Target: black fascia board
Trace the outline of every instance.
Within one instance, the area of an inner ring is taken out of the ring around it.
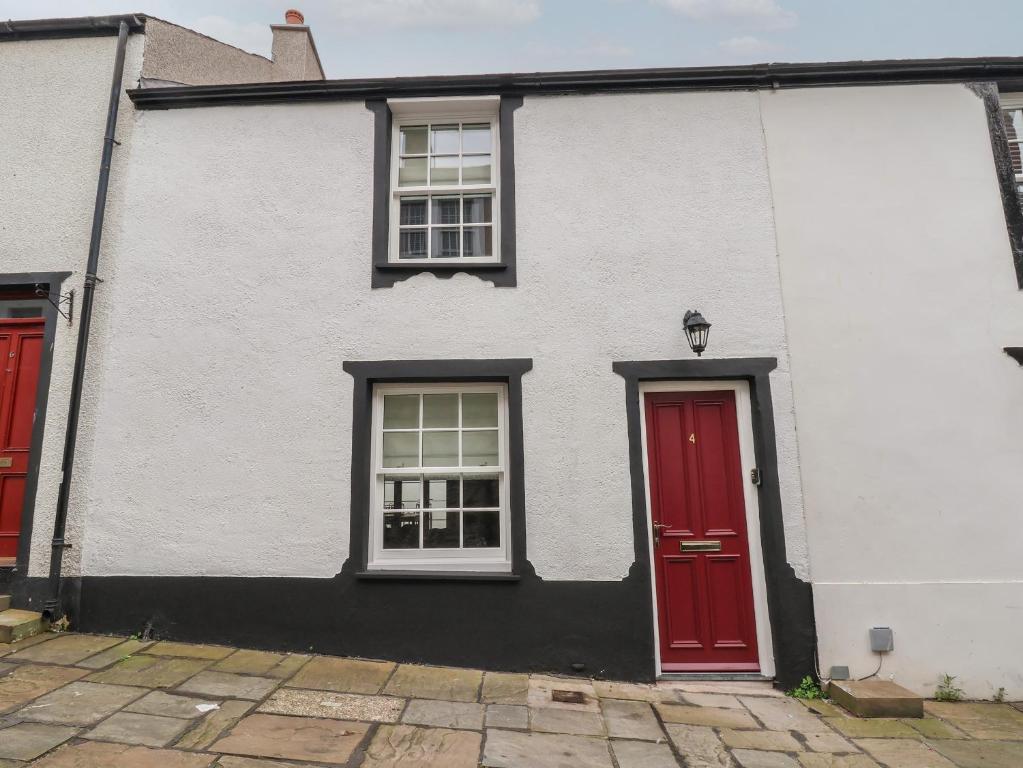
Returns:
[[[490,94],[512,95],[680,90],[737,90],[857,85],[912,84],[951,82],[1023,82],[1023,57],[864,61],[824,63],[786,63],[715,67],[612,70],[381,78],[169,87],[128,90],[128,94],[138,109],[165,109],[223,105],[346,100],[424,96],[448,96]]]
[[[20,20],[0,20],[0,42],[20,40],[110,36],[117,36],[122,21],[128,24],[129,32],[135,33],[144,31],[146,20],[145,14],[127,14],[106,16]]]

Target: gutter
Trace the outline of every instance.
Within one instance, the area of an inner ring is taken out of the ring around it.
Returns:
[[[131,33],[143,32],[147,17],[142,14],[123,15],[27,20],[14,20],[0,21],[0,42],[15,40],[46,39],[107,36],[119,35],[120,23],[126,23]]]
[[[61,602],[61,571],[64,550],[70,546],[64,539],[73,471],[95,289],[99,280],[97,273],[113,150],[116,141],[115,136],[126,49],[130,28],[129,20],[122,17],[118,24],[118,37],[108,103],[107,116],[95,202],[81,308],[62,463],[62,474],[54,523],[49,575],[48,596],[44,604],[43,613],[51,621],[59,618],[63,613]]]
[[[743,66],[584,71],[383,78],[173,87],[129,90],[128,94],[137,109],[168,109],[226,105],[376,99],[402,97],[468,96],[485,94],[522,95],[617,92],[770,89],[839,86],[977,82],[1014,83],[1023,88],[1023,57],[866,61],[822,63],[772,63]]]

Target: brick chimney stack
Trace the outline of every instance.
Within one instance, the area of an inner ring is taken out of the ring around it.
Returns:
[[[321,80],[325,78],[309,27],[305,25],[304,15],[297,9],[288,9],[285,13],[285,25],[270,25],[273,34],[272,47],[272,79],[279,82],[284,81]]]

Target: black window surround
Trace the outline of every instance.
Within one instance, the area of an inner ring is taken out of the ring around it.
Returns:
[[[998,86],[993,83],[969,84],[970,89],[983,101],[985,108],[995,166],[1017,282],[1017,286],[1023,291],[1023,211],[1020,198],[1016,190],[1017,183],[1013,169],[1007,132],[1004,124]]]
[[[343,369],[354,378],[352,434],[352,463],[349,558],[341,570],[363,579],[381,579],[518,581],[523,573],[531,573],[526,557],[522,399],[521,377],[532,368],[532,359],[466,360],[350,361],[343,362]],[[511,572],[454,571],[384,571],[368,569],[368,539],[369,535],[372,459],[371,451],[373,386],[382,383],[502,383],[508,387],[508,507],[511,553]]]
[[[524,103],[522,96],[500,96],[498,128],[500,138],[499,153],[499,174],[500,262],[485,264],[427,264],[405,265],[389,261],[391,157],[392,115],[386,99],[366,99],[366,107],[375,115],[374,134],[372,257],[371,288],[387,288],[416,274],[427,272],[441,278],[448,278],[459,272],[475,275],[497,287],[516,287],[514,137],[514,111]]]

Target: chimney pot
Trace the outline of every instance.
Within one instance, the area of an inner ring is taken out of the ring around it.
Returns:
[[[285,12],[285,23],[291,25],[304,25],[304,15],[298,10],[294,9],[290,9]]]

